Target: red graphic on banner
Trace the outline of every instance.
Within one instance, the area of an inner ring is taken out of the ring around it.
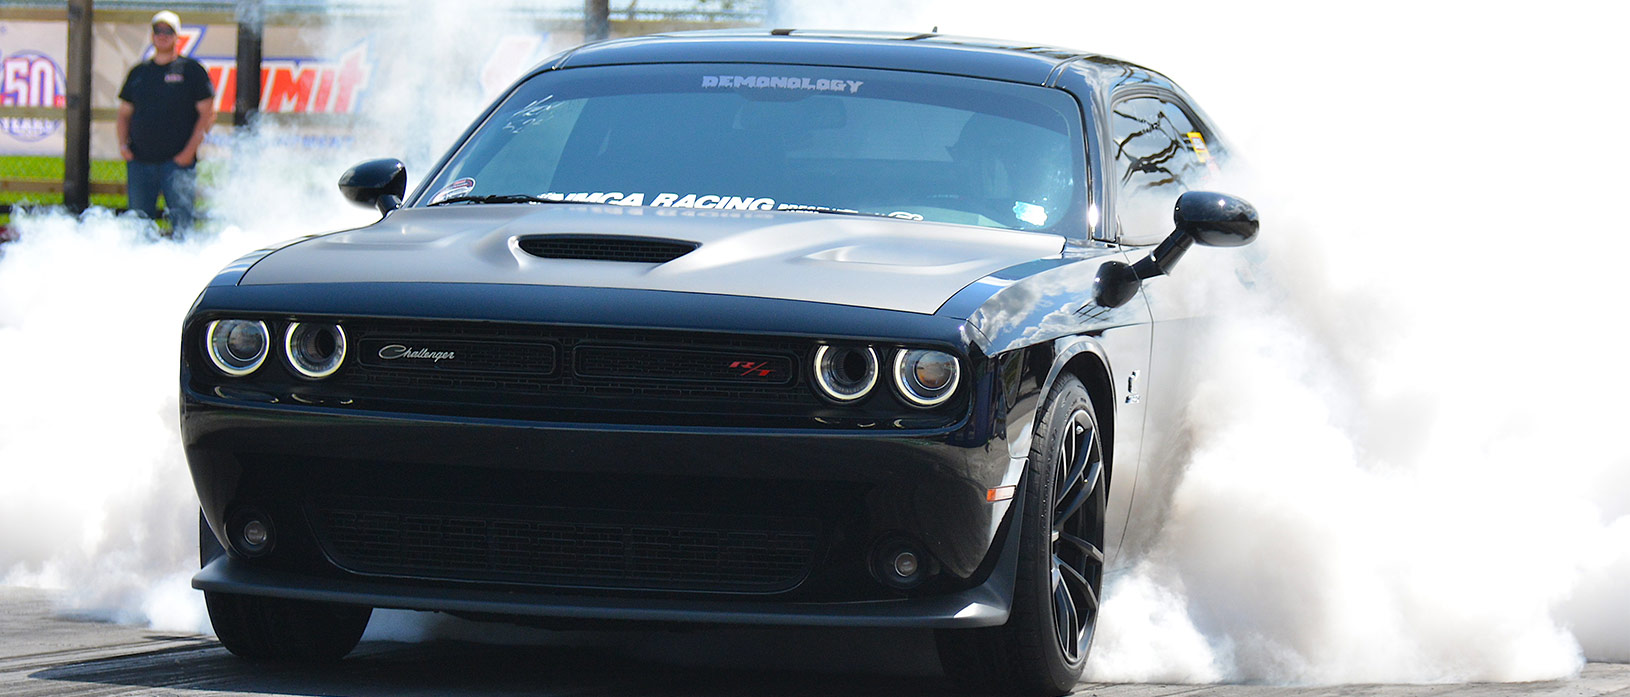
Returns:
[[[267,59],[262,61],[260,111],[276,113],[356,113],[361,93],[366,90],[372,70],[367,44],[363,44],[351,49],[336,60],[310,59]],[[237,68],[233,58],[206,58],[199,59],[207,69],[215,95],[215,109],[220,112],[234,112],[237,86]]]

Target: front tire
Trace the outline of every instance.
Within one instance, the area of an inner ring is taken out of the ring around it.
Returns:
[[[332,662],[342,658],[357,646],[371,616],[372,608],[339,604],[204,591],[205,600],[211,623],[221,643],[234,655],[251,660],[310,662]],[[205,565],[225,552],[200,513],[200,558]]]
[[[935,633],[942,664],[948,675],[970,688],[1049,697],[1069,693],[1080,680],[1092,642],[1101,597],[1107,477],[1101,436],[1090,397],[1079,379],[1065,373],[1058,378],[1035,429],[1026,475],[1025,502],[1019,523],[1020,551],[1012,613],[1004,626],[969,630],[945,630]]]

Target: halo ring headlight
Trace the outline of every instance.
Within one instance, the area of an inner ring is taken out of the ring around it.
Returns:
[[[813,361],[815,379],[821,395],[838,402],[852,402],[867,396],[876,384],[879,370],[877,353],[870,347],[850,347],[823,345],[816,350]]]
[[[320,324],[291,322],[285,333],[284,344],[285,352],[289,365],[302,376],[315,379],[327,377],[336,372],[344,361],[346,350],[346,336],[338,324]]]
[[[944,403],[955,393],[960,381],[960,363],[955,356],[941,351],[926,349],[900,349],[894,355],[892,375],[896,391],[911,405],[919,407],[933,407]]]
[[[254,372],[261,366],[269,352],[270,341],[269,332],[264,322],[238,319],[210,321],[205,333],[205,351],[214,366],[224,374],[235,377],[242,377]]]

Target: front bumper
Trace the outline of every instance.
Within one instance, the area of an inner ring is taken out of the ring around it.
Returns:
[[[941,629],[997,626],[1006,623],[1011,607],[1018,537],[1008,536],[992,573],[981,585],[962,591],[934,596],[874,601],[826,602],[779,602],[771,600],[734,600],[602,597],[474,588],[444,589],[361,578],[315,578],[307,575],[263,568],[224,554],[206,565],[192,580],[198,590],[389,608],[489,616],[596,621],[669,622],[683,624],[713,624],[930,628]]]
[[[218,539],[231,548],[225,525],[247,509],[272,518],[277,534],[273,550],[253,559],[232,551],[208,564],[193,581],[202,590],[420,610],[575,619],[805,625],[975,627],[1006,622],[1018,546],[1007,526],[1018,517],[1016,501],[987,501],[987,490],[1016,483],[1023,463],[1010,457],[1004,441],[969,443],[958,429],[910,434],[617,426],[378,414],[301,406],[249,406],[184,389],[182,435],[203,510]],[[924,551],[931,577],[916,588],[902,589],[881,582],[872,568],[880,547],[901,539]],[[774,567],[730,540],[762,552],[789,532],[803,535],[801,567]],[[359,523],[336,532],[336,505]],[[613,529],[624,536],[607,542],[602,532]]]

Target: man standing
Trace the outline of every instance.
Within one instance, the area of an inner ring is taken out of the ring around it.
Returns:
[[[177,14],[160,10],[151,20],[153,56],[131,69],[119,93],[120,102],[116,127],[122,156],[127,163],[127,190],[130,208],[156,220],[158,196],[162,190],[174,234],[181,237],[193,226],[196,152],[214,121],[213,92],[206,70],[197,62],[179,54],[177,32],[181,26]]]

